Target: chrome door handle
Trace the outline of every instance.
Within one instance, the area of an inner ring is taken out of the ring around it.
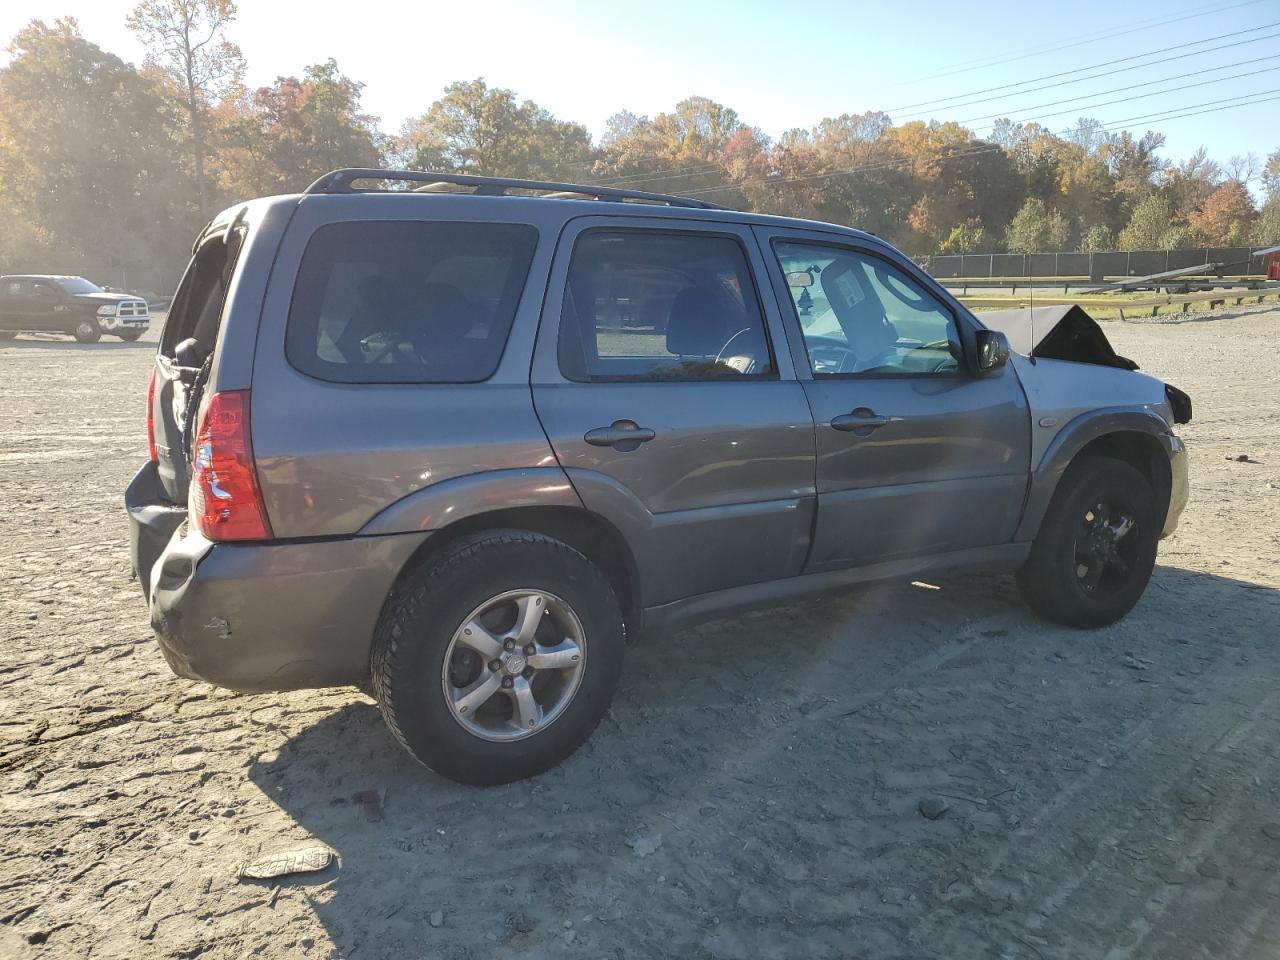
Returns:
[[[877,415],[867,407],[860,407],[848,414],[833,417],[830,422],[831,428],[844,432],[853,432],[862,435],[868,435],[874,430],[889,423],[892,418]]]
[[[636,449],[639,444],[653,439],[656,435],[652,429],[640,427],[632,420],[616,420],[610,426],[592,429],[584,435],[584,439],[589,445],[604,447],[613,447],[621,451],[626,452]]]

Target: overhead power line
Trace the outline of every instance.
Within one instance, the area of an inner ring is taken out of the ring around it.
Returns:
[[[898,106],[886,111],[891,114],[901,111],[921,108],[938,109],[949,109],[1002,98],[991,97],[943,107],[937,105],[979,95],[1023,86],[1041,81],[1064,77],[1177,50],[1274,28],[1280,25],[1279,21],[1246,29],[1162,48],[1127,57],[1110,60],[1071,70],[1054,73],[1012,83],[995,86],[947,97]],[[1141,68],[1160,63],[1172,61],[1271,38],[1280,34],[1266,36],[1164,58],[1153,63],[1137,64],[1087,77],[1083,77],[1016,92],[1024,93]]]
[[[1093,98],[1151,86],[1172,81],[1251,64],[1280,59],[1280,53],[1267,56],[1251,59],[1149,81],[1026,107],[1002,110],[996,113],[978,116],[955,122],[965,124],[1008,116]],[[1254,74],[1246,73],[1205,81],[1201,84],[1192,84],[1161,91],[1155,91],[1145,96],[1151,96],[1211,83],[1217,83]],[[1093,105],[1084,104],[1065,112],[1073,112],[1078,109],[1091,109]]]
[[[1187,116],[1210,112],[1221,105],[1221,109],[1233,109],[1237,107],[1253,105],[1250,103],[1230,103],[1234,100],[1239,100],[1250,97],[1258,97],[1270,94],[1280,94],[1280,88],[1274,88],[1203,103],[1150,114],[1136,116],[1107,122],[1107,126],[1116,126],[1130,123],[1177,119]],[[1165,116],[1165,114],[1194,108],[1210,108],[1199,110],[1194,114],[1179,113],[1175,116]],[[1252,102],[1266,102],[1277,98],[1273,96],[1266,99]]]
[[[1083,107],[1072,108],[1020,119],[1014,122],[1020,123],[1035,122],[1072,113],[1076,113],[1081,109],[1093,110],[1097,108],[1165,94],[1240,78],[1251,77],[1280,70],[1280,65],[1259,70],[1237,74],[1226,77],[1179,86],[1160,91],[1151,92],[1095,103],[1088,104]]]
[[[889,85],[888,90],[928,80],[940,79],[988,67],[1011,63],[1048,53],[1055,53],[1110,39],[1224,12],[1246,6],[1252,6],[1265,0],[1244,0],[1240,2],[1217,7],[1204,8],[1176,17],[1162,18],[1157,21],[1147,18],[1127,28],[1112,32],[1099,31],[1061,45],[1037,47],[1014,56],[988,58],[961,62],[942,72],[921,76]]]

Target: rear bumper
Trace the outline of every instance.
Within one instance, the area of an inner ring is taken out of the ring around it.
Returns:
[[[166,661],[177,675],[247,692],[271,691],[360,684],[366,679],[372,634],[383,604],[401,568],[428,535],[424,533],[266,544],[214,543],[187,525],[183,514],[173,525],[172,508],[149,511],[137,503],[129,503],[135,566],[149,601],[151,623]],[[146,467],[129,488],[145,487]],[[162,547],[151,557],[152,545],[164,539]]]

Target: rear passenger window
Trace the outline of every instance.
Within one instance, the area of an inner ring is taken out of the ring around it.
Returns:
[[[602,230],[585,232],[576,243],[569,270],[560,328],[559,350],[562,373],[571,380],[691,380],[774,376],[774,368],[758,300],[745,254],[737,239],[718,235]]]
[[[529,225],[461,222],[360,221],[331,224],[317,229],[306,248],[295,286],[286,337],[286,356],[296,368],[317,378],[342,382],[477,382],[492,376],[502,354],[536,243],[537,231]]]

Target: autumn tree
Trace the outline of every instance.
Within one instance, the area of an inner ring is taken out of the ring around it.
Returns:
[[[1198,209],[1218,187],[1222,178],[1222,167],[1209,158],[1207,149],[1201,146],[1192,156],[1178,165],[1167,168],[1160,177],[1160,190],[1170,200],[1174,218],[1185,221]]]
[[[1086,230],[1082,236],[1079,246],[1079,252],[1104,252],[1116,249],[1116,240],[1112,231],[1104,224],[1095,224]]]
[[[1252,225],[1258,214],[1246,189],[1240,181],[1232,179],[1227,181],[1206,199],[1200,209],[1191,215],[1188,221],[1189,228],[1196,241],[1207,246],[1237,246],[1247,242]]]
[[[1280,192],[1272,194],[1268,201],[1264,204],[1254,225],[1251,239],[1252,243],[1260,247],[1267,247],[1280,245]]]
[[[126,23],[148,49],[147,62],[160,71],[175,91],[187,115],[197,197],[201,218],[208,216],[208,182],[205,169],[207,156],[206,114],[209,107],[243,72],[243,62],[239,48],[225,38],[226,27],[235,18],[236,8],[233,0],[143,0],[128,16]]]
[[[1127,251],[1165,249],[1164,241],[1173,225],[1173,209],[1168,199],[1157,194],[1152,194],[1138,203],[1135,207],[1128,223],[1120,233],[1118,239],[1118,249]]]
[[[987,244],[986,233],[980,220],[970,219],[953,227],[949,234],[939,247],[939,252],[943,254],[963,254],[977,252],[984,250]]]
[[[1052,240],[1050,214],[1043,200],[1035,196],[1027,199],[1010,223],[1006,235],[1006,247],[1010,253],[1031,253],[1052,249]]]
[[[559,120],[531,100],[519,101],[511,89],[491,88],[482,79],[452,83],[426,113],[407,122],[392,145],[397,161],[416,168],[483,175],[551,179],[581,179],[591,160],[591,140],[584,126]]]
[[[302,77],[278,77],[274,84],[257,89],[249,98],[226,103],[218,114],[218,160],[223,170],[219,184],[229,196],[240,199],[301,190],[321,175],[339,167],[376,167],[382,164],[375,118],[364,113],[359,103],[363,85],[343,75],[334,59],[307,68]]]
[[[1269,198],[1273,198],[1280,193],[1280,148],[1268,156],[1267,160],[1261,171],[1260,177],[1264,190]]]
[[[633,187],[640,190],[698,195],[705,191],[713,201],[737,206],[748,201],[738,189],[730,165],[741,174],[745,147],[752,146],[761,152],[768,142],[758,130],[744,126],[735,110],[703,96],[691,96],[677,103],[673,109],[651,118],[624,110],[609,118],[590,178],[591,182]],[[746,166],[759,170],[762,157]]]
[[[0,231],[0,258],[10,271],[86,273],[104,282],[152,283],[176,270],[174,250],[181,252],[198,226],[193,208],[188,207],[189,180],[168,161],[178,132],[170,124],[161,90],[127,63],[83,38],[75,19],[63,18],[49,25],[35,19],[15,36],[8,47],[10,62],[0,72],[0,175],[4,229]]]

